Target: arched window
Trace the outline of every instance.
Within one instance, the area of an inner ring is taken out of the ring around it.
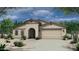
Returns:
[[[15,35],[18,35],[18,30],[15,30]]]

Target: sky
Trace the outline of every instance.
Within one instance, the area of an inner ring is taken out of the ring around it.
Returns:
[[[56,21],[63,21],[67,20],[65,21],[75,20],[79,20],[79,15],[75,13],[74,15],[74,13],[67,15],[65,15],[63,11],[55,8],[53,7],[24,7],[20,8],[18,7],[15,9],[8,10],[7,14],[5,16],[1,17],[0,16],[0,20],[3,20],[3,18],[10,18],[15,21],[16,20],[20,21],[24,21],[32,18],[33,19],[39,19],[43,20]]]

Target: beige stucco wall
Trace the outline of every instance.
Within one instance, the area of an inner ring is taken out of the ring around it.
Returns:
[[[62,30],[62,34],[64,37],[67,33],[66,32],[66,28],[63,28]]]
[[[16,38],[20,38],[21,37],[20,33],[21,35],[21,31],[22,30],[18,29],[18,35],[15,35],[15,30],[13,30],[13,37]]]
[[[26,24],[26,25],[16,28],[18,29],[13,30],[13,36],[16,37],[21,37],[21,32],[20,34],[21,29],[24,29],[24,34],[26,37],[27,39],[28,37],[28,32],[30,28],[36,29],[35,30],[35,37],[38,37],[39,33],[39,24]],[[19,35],[16,36],[15,34],[15,30],[18,30],[19,31]]]
[[[42,27],[45,29],[48,28],[64,28],[59,26],[52,24]]]

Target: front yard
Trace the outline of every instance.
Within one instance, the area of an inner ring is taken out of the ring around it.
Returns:
[[[73,51],[73,49],[71,49],[72,47],[71,43],[70,45],[70,40],[66,40],[52,39],[39,39],[41,40],[29,39],[24,40],[16,39],[10,40],[9,39],[10,43],[7,43],[6,40],[2,39],[0,39],[0,43],[5,44],[6,44],[6,49],[9,49],[11,51]],[[13,43],[17,41],[20,41],[24,43],[24,46],[22,47],[18,47],[14,46],[14,44]]]

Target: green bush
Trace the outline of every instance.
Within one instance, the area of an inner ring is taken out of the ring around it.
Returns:
[[[6,39],[14,39],[12,35],[8,35],[8,36],[3,37]]]
[[[9,51],[5,49],[6,45],[4,44],[0,44],[0,51]]]
[[[11,38],[9,39],[14,39],[12,35],[10,33],[6,38],[6,39]]]
[[[6,36],[3,38],[8,39],[8,37]]]
[[[72,39],[72,37],[65,35],[63,38],[63,40],[70,39]]]
[[[41,38],[37,37],[36,40],[39,40]]]
[[[76,42],[75,41],[71,41],[70,44],[75,44]]]
[[[76,46],[76,50],[79,51],[79,41]]]
[[[1,34],[1,38],[4,38],[5,37],[4,34]]]
[[[10,43],[10,41],[8,40],[6,40],[6,43]]]
[[[74,42],[77,43],[78,37],[74,36],[73,39]]]
[[[67,40],[65,39],[68,38],[66,34],[63,38],[63,40]]]
[[[64,38],[63,36],[63,40],[66,40],[65,36]]]
[[[24,46],[25,45],[21,42],[14,42],[14,44],[15,46],[20,47]]]
[[[22,35],[21,38],[21,40],[26,40],[26,36]]]

